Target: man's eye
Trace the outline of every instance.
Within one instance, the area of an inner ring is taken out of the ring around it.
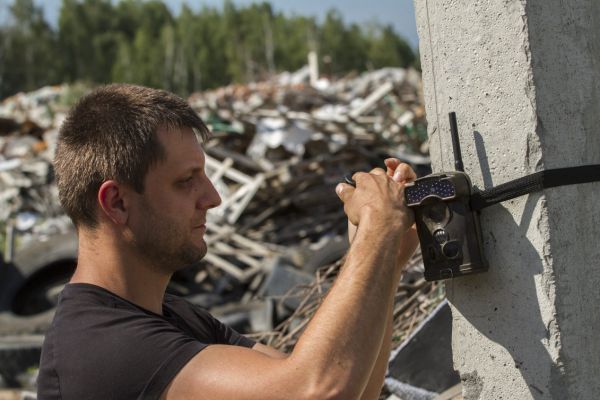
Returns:
[[[193,177],[190,177],[186,178],[180,181],[180,184],[185,186],[191,184],[193,179]]]

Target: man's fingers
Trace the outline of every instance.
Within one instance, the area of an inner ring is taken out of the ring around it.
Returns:
[[[385,175],[386,173],[387,172],[380,168],[375,168],[371,170],[370,173],[376,175]]]
[[[394,172],[398,166],[399,164],[400,166],[401,161],[395,158],[389,158],[384,160],[384,164],[386,165],[387,169],[387,174],[391,177],[392,177]]]
[[[358,226],[358,221],[355,216],[350,213],[350,204],[349,200],[352,196],[355,190],[354,186],[344,183],[339,183],[336,187],[336,192],[341,201],[344,203],[344,211],[348,218],[349,223]]]
[[[338,196],[342,202],[345,202],[347,198],[351,195],[355,188],[348,184],[344,183],[339,183],[336,187],[335,191]]]
[[[413,170],[408,164],[404,163],[399,160],[395,158],[390,158],[383,160],[387,168],[387,173],[394,181],[399,182],[410,182],[414,181],[417,177]]]
[[[409,165],[404,163],[399,164],[394,172],[392,179],[397,182],[410,182],[414,181],[417,177],[415,173]]]
[[[356,183],[358,183],[362,180],[368,177],[370,174],[375,175],[385,175],[386,173],[383,169],[379,168],[375,168],[373,169],[367,173],[368,172],[358,172],[353,175],[352,178]]]

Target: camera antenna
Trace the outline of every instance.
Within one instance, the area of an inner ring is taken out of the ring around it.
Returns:
[[[456,171],[464,172],[464,168],[462,160],[458,131],[457,125],[456,112],[450,112],[449,115],[450,126],[452,141],[454,157],[454,162]]]

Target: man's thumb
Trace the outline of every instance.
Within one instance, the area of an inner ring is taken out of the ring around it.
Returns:
[[[336,187],[335,191],[342,202],[345,202],[348,197],[354,189],[352,186],[344,183],[339,183]]]

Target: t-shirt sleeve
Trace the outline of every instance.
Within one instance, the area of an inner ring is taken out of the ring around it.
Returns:
[[[159,398],[170,383],[184,366],[198,353],[208,345],[186,338],[183,341],[181,337],[176,340],[180,345],[163,362],[158,365],[138,399]]]
[[[206,341],[207,344],[223,344],[241,346],[250,348],[254,346],[256,342],[246,337],[220,321],[203,308],[193,304],[186,302],[190,315],[193,314],[195,319],[202,325],[210,327],[210,332],[205,333],[211,337],[210,341]],[[196,328],[201,329],[201,325]]]
[[[241,346],[251,348],[257,343],[241,334],[229,326],[223,323],[213,316],[205,309],[197,305],[192,304],[185,299],[169,296],[168,299],[172,306],[175,307],[180,316],[188,323],[192,326],[194,331],[201,332],[206,336],[207,340],[202,340],[199,336],[199,340],[207,344],[223,344]]]
[[[221,322],[217,319],[210,315],[209,315],[212,320],[213,328],[215,332],[215,336],[220,344],[227,344],[241,346],[251,348],[255,345],[256,342],[239,333],[232,328]]]

